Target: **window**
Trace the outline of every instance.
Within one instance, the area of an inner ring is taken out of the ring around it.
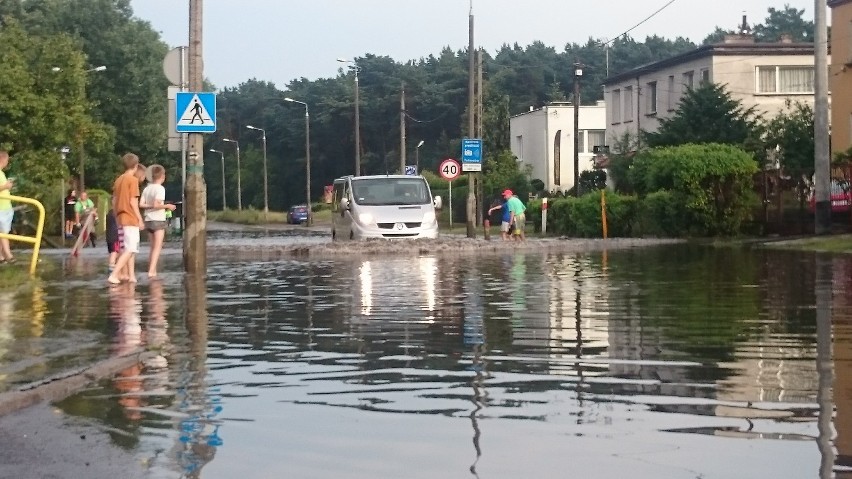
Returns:
[[[599,146],[605,146],[606,141],[605,134],[605,130],[590,130],[587,132],[588,138],[588,142],[587,142],[589,146],[587,151],[591,153],[594,151],[594,147]]]
[[[612,108],[612,116],[611,120],[612,124],[616,124],[621,122],[622,118],[621,109],[621,89],[617,89],[612,91],[611,96],[611,100],[610,104]]]
[[[633,86],[628,86],[624,88],[624,122],[632,122],[633,102]]]
[[[518,135],[517,137],[516,135],[516,151],[519,158],[519,159],[523,160],[525,158],[524,153],[524,144],[523,137],[522,135]]]
[[[757,93],[779,94],[786,93],[814,93],[814,68],[811,66],[759,66],[757,69]]]
[[[682,84],[685,90],[693,89],[694,85],[694,71],[689,71],[684,73],[682,77]]]
[[[675,109],[676,100],[675,93],[676,95],[675,88],[675,79],[674,75],[668,76],[668,88],[666,93],[667,95],[667,110],[671,111]]]
[[[586,131],[582,130],[580,130],[579,132],[578,130],[577,145],[577,150],[579,153],[583,153],[587,151],[586,148]]]
[[[646,113],[649,114],[655,114],[657,111],[657,81],[647,83],[647,89],[646,100],[647,98]]]

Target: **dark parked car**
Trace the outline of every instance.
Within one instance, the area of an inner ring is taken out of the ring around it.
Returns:
[[[295,205],[290,208],[287,217],[287,224],[297,224],[304,223],[308,221],[308,210],[306,205]]]

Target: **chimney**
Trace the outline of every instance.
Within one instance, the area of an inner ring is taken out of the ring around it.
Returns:
[[[742,23],[737,28],[737,32],[735,33],[725,35],[723,41],[724,44],[754,44],[755,40],[752,34],[752,30],[747,21],[747,16],[744,11],[742,18]]]
[[[793,42],[793,37],[791,34],[787,33],[782,33],[780,37],[780,43],[785,44],[792,44]]]

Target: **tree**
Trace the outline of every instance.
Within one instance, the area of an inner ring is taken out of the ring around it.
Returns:
[[[773,149],[777,147],[780,155],[781,165],[787,174],[800,177],[804,175],[808,177],[814,172],[814,111],[807,103],[787,101],[784,109],[780,112],[766,124],[765,144],[767,149]]]
[[[674,116],[661,120],[659,129],[655,132],[644,132],[643,136],[648,146],[653,147],[673,146],[685,144],[717,143],[741,146],[753,150],[760,137],[759,119],[754,106],[744,110],[741,101],[733,99],[723,85],[706,82],[688,91],[680,101],[679,107]]]
[[[9,177],[17,177],[15,193],[41,200],[52,210],[57,203],[52,195],[62,196],[57,190],[69,171],[60,154],[61,147],[75,145],[77,141],[83,141],[95,151],[101,151],[111,141],[109,128],[93,120],[84,93],[86,83],[85,56],[70,37],[64,35],[38,36],[28,34],[16,20],[5,18],[3,27],[0,31],[0,61],[3,65],[3,73],[0,77],[0,138],[0,148],[11,150],[13,157]],[[64,66],[61,71],[55,71],[54,67],[60,60]]]
[[[806,21],[804,18],[804,9],[799,10],[786,3],[782,9],[777,9],[773,7],[768,8],[768,14],[763,24],[755,25],[753,30],[756,40],[760,42],[780,42],[782,34],[790,34],[794,42],[813,42],[815,27],[813,21]]]

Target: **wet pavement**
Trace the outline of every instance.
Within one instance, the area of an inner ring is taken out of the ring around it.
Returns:
[[[307,478],[448,477],[511,478],[523,477],[758,478],[852,477],[852,321],[852,259],[786,252],[669,245],[654,248],[582,253],[505,252],[486,256],[397,255],[247,262],[212,256],[207,281],[182,275],[177,254],[166,255],[162,281],[112,288],[104,286],[104,260],[88,252],[30,291],[6,292],[0,307],[0,391],[18,387],[55,368],[73,367],[143,345],[160,355],[55,405],[71,423],[96,427],[140,464],[145,478],[303,477]],[[295,239],[277,234],[233,232],[212,241],[270,245]],[[45,360],[25,363],[37,354]]]

